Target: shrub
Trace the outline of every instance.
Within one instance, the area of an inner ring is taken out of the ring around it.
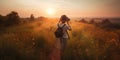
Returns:
[[[6,19],[7,17],[6,26],[10,26],[19,24],[20,22],[18,13],[14,11],[10,12],[12,13],[7,14]]]

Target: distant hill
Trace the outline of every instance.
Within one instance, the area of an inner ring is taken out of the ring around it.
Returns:
[[[89,22],[93,19],[94,19],[95,22],[102,22],[102,20],[106,19],[110,19],[108,20],[112,23],[120,23],[120,18],[81,18],[83,17],[79,18],[71,18],[78,21],[83,19],[87,21],[88,22]]]

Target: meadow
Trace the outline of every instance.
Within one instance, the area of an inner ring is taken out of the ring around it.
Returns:
[[[52,51],[54,49],[53,46],[56,40],[55,36],[54,35],[54,31],[55,31],[57,27],[56,25],[58,21],[57,19],[47,19],[45,20],[38,20],[27,23],[22,24],[14,26],[8,27],[1,27],[0,30],[0,60],[49,60],[49,55]],[[93,24],[85,23],[73,20],[71,20],[71,24],[72,30],[73,31],[69,32],[70,36],[70,40],[69,40],[66,48],[64,54],[64,60],[119,60],[120,58],[120,43],[119,45],[120,39],[120,29],[108,30],[105,29]]]

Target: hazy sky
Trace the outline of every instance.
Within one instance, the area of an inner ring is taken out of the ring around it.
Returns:
[[[0,14],[5,15],[11,11],[17,11],[21,17],[27,17],[31,15],[29,14],[34,14],[36,16],[48,16],[47,12],[46,14],[46,9],[51,8],[55,9],[56,12],[55,13],[53,16],[53,17],[57,17],[63,14],[65,14],[71,17],[120,17],[120,0],[0,0]]]

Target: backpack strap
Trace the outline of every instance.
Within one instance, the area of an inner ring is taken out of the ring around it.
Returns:
[[[65,24],[60,28],[62,28],[67,24]]]
[[[65,30],[68,36],[68,39],[70,39],[70,37],[67,30]],[[62,28],[67,24],[65,24],[60,28]],[[59,25],[58,23],[58,27],[61,27]]]
[[[60,28],[62,28],[67,24],[65,24]],[[60,27],[59,23],[58,26],[59,27]]]
[[[70,39],[70,37],[67,30],[65,30],[68,36],[68,39]],[[66,24],[65,24],[61,27],[63,28]]]

